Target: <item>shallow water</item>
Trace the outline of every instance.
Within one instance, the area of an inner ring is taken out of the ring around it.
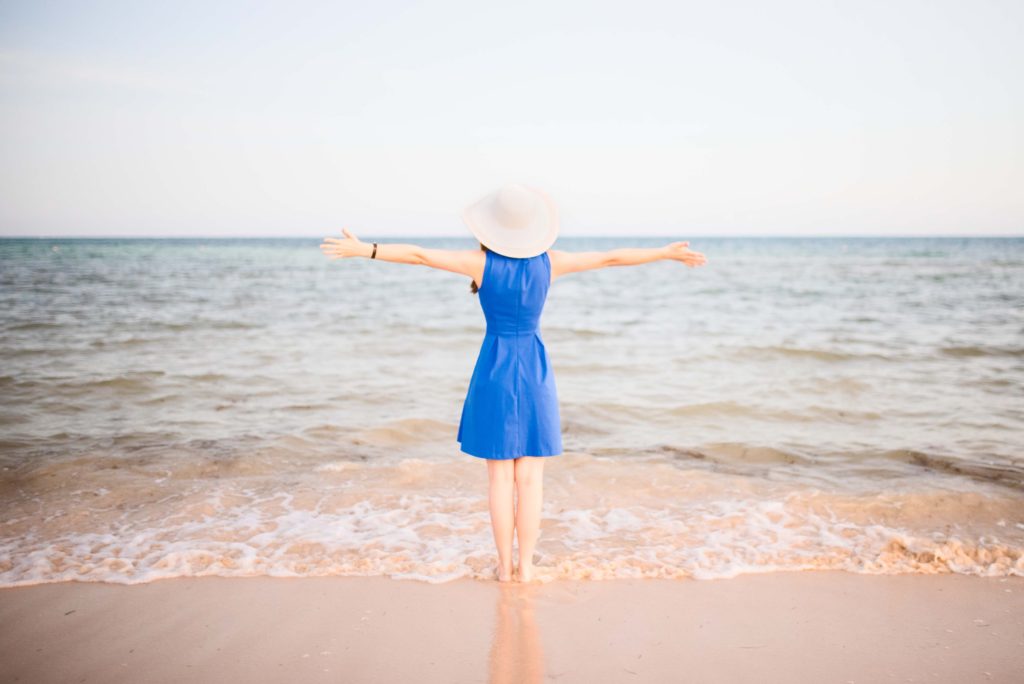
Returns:
[[[487,510],[485,463],[459,451],[454,435],[485,323],[468,278],[448,272],[363,259],[328,261],[316,240],[138,240],[0,239],[0,391],[0,586],[75,579],[133,583],[179,575],[292,575],[379,574],[437,582],[462,577],[489,577],[495,555]],[[554,282],[540,326],[558,382],[566,453],[546,461],[544,517],[536,557],[540,578],[715,577],[779,569],[840,568],[858,572],[952,572],[987,575],[1024,574],[1024,239],[688,239],[710,262],[696,270],[671,261],[570,275]],[[572,250],[661,245],[665,239],[560,239],[557,248]],[[443,248],[474,248],[466,239],[385,238]]]

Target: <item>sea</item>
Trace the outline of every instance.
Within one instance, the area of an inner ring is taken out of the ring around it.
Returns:
[[[381,576],[434,583],[494,577],[496,554],[488,510],[486,461],[459,451],[456,430],[486,323],[468,276],[427,267],[356,258],[330,260],[319,251],[320,237],[135,239],[7,238],[0,248],[0,587],[78,580],[133,584],[183,576]],[[678,238],[708,257],[700,268],[669,260],[569,274],[552,283],[540,326],[559,390],[564,453],[545,460],[541,530],[534,559],[539,580],[718,579],[772,571],[841,570],[851,572],[1024,576],[1024,238],[565,237],[554,248],[573,251],[660,246]],[[473,238],[359,237],[365,241],[413,243],[436,249],[479,249]]]

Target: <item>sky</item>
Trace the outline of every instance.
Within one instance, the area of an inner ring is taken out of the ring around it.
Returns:
[[[278,2],[0,2],[0,236],[335,236],[345,227],[358,236],[470,236],[460,210],[508,182],[546,189],[559,207],[562,235],[740,236],[785,235],[1022,235],[1024,222],[1024,2],[1013,1],[685,2]]]

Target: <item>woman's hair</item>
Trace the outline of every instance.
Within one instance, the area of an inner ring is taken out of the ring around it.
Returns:
[[[471,293],[476,294],[478,291],[478,285],[475,280],[471,282]],[[480,247],[482,251],[486,252],[490,251],[486,246],[480,243]]]

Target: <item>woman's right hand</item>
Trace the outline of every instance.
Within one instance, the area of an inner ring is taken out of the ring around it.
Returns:
[[[363,255],[367,253],[366,244],[362,242],[352,233],[347,229],[342,228],[342,232],[347,237],[344,239],[326,237],[320,246],[323,253],[327,256],[333,259]]]
[[[689,241],[672,242],[664,248],[665,252],[667,258],[680,261],[691,267],[703,265],[707,262],[705,255],[699,252],[691,251],[688,247]]]

